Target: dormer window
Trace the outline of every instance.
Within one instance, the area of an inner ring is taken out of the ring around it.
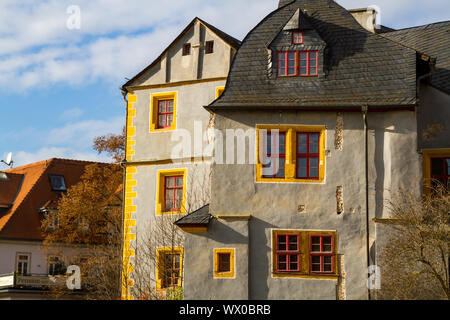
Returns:
[[[50,175],[50,180],[51,186],[53,191],[66,191],[66,187],[65,183],[64,176],[60,175]]]
[[[292,32],[292,44],[303,44],[303,32],[299,31],[296,31]]]
[[[318,76],[318,51],[280,51],[278,54],[278,76]]]

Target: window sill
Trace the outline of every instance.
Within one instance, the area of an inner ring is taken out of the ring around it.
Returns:
[[[331,274],[309,273],[311,274],[288,272],[284,273],[280,272],[272,272],[272,277],[275,278],[296,278],[317,279],[327,279],[334,280],[338,279],[338,275],[333,273]]]
[[[323,184],[325,183],[324,179],[306,179],[286,178],[264,178],[258,177],[257,179],[256,177],[256,182],[271,183],[296,183],[315,184]]]

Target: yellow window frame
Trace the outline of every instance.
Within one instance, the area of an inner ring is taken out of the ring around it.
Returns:
[[[187,174],[187,169],[171,169],[169,170],[158,170],[157,177],[156,213],[156,215],[171,214],[186,214],[186,197],[187,183],[186,178]],[[179,211],[164,211],[165,203],[165,198],[164,200],[165,192],[165,178],[173,176],[183,176],[183,201],[182,199],[181,207]]]
[[[276,278],[306,278],[329,279],[336,279],[338,275],[338,263],[337,259],[338,251],[338,236],[336,231],[314,230],[300,230],[278,229],[272,229],[272,276]],[[299,236],[300,264],[300,272],[281,272],[276,270],[276,240],[278,234],[295,234]],[[333,236],[333,258],[334,272],[322,274],[318,273],[312,273],[310,270],[310,236]]]
[[[159,247],[161,248],[157,248],[156,257],[156,289],[159,290],[165,290],[162,285],[163,279],[164,278],[160,276],[164,270],[160,270],[161,262],[160,264],[160,259],[163,259],[163,255],[166,254],[180,254],[180,276],[178,280],[177,287],[181,287],[182,285],[183,271],[183,262],[184,258],[183,254],[184,252],[184,248],[182,247]]]
[[[235,278],[235,248],[215,248],[214,251],[214,279],[228,279]],[[228,272],[219,272],[219,254],[223,254],[221,253],[230,254],[230,271]]]
[[[220,97],[223,93],[225,89],[225,87],[223,86],[219,86],[221,87],[216,87],[216,99]]]
[[[325,183],[325,157],[326,135],[326,126],[313,126],[307,125],[303,126],[291,125],[256,125],[256,157],[257,161],[256,168],[256,182],[284,182],[307,183]],[[263,165],[259,155],[259,134],[260,130],[267,130],[268,132],[272,130],[278,130],[286,133],[285,174],[285,178],[263,178],[262,173],[262,169]],[[319,179],[300,179],[296,178],[296,142],[298,132],[308,132],[319,133]]]
[[[424,195],[429,195],[432,189],[431,178],[431,158],[441,158],[450,157],[450,149],[423,149],[422,152],[422,173],[423,177],[422,182],[422,190]]]
[[[177,92],[167,92],[163,93],[155,93],[151,94],[150,103],[150,132],[156,132],[171,131],[176,129],[177,109]],[[170,128],[158,128],[158,102],[161,100],[168,100],[173,98],[173,121]]]

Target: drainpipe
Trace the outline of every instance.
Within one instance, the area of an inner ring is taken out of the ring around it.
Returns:
[[[122,297],[122,293],[123,261],[123,257],[124,229],[123,231],[124,223],[124,206],[122,202],[121,223],[121,230],[120,234],[122,241],[120,242],[122,259],[121,262],[121,267],[119,281],[119,297]],[[127,138],[126,140],[125,151],[125,158],[119,164],[123,171],[124,172],[123,177],[123,190],[122,192],[123,196],[122,200],[124,201],[125,197],[126,187],[126,168],[124,165],[126,162]],[[128,101],[126,97],[128,93],[126,89],[122,86],[121,91],[122,95],[125,102],[126,108],[126,124],[128,120]],[[125,137],[127,137],[128,126],[126,125]],[[127,290],[126,291],[126,297],[128,297],[128,286],[126,286]]]
[[[364,142],[365,156],[365,190],[366,196],[365,194],[366,210],[366,251],[367,267],[367,271],[369,270],[370,262],[370,235],[369,220],[370,222],[369,213],[369,186],[368,163],[368,124],[367,120],[368,106],[364,104],[361,109],[363,115],[364,129],[364,134],[365,138]],[[368,299],[371,300],[371,293],[368,287]]]
[[[435,71],[436,63],[436,59],[434,58],[430,58],[430,72],[427,73],[417,78],[416,89],[416,95],[418,100],[420,100],[419,94],[420,92],[420,87],[421,81],[432,76],[432,75]],[[416,121],[418,127],[418,121],[417,110],[419,107],[419,103],[417,103],[415,109]],[[421,154],[421,151],[419,147],[419,136],[417,139],[417,152]]]

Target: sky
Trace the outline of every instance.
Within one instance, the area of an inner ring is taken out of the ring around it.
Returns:
[[[98,155],[91,147],[94,137],[110,133],[119,134],[125,122],[125,103],[119,89],[125,82],[151,63],[196,16],[206,21],[240,40],[269,13],[277,8],[278,0],[174,0],[168,1],[136,0],[0,0],[0,160],[5,159],[8,152],[13,152],[14,167],[54,157],[98,161],[110,161],[106,155]],[[380,7],[381,24],[397,29],[450,20],[450,0],[338,0],[339,4],[348,9],[366,7],[374,5]],[[0,162],[0,170],[7,168]]]

